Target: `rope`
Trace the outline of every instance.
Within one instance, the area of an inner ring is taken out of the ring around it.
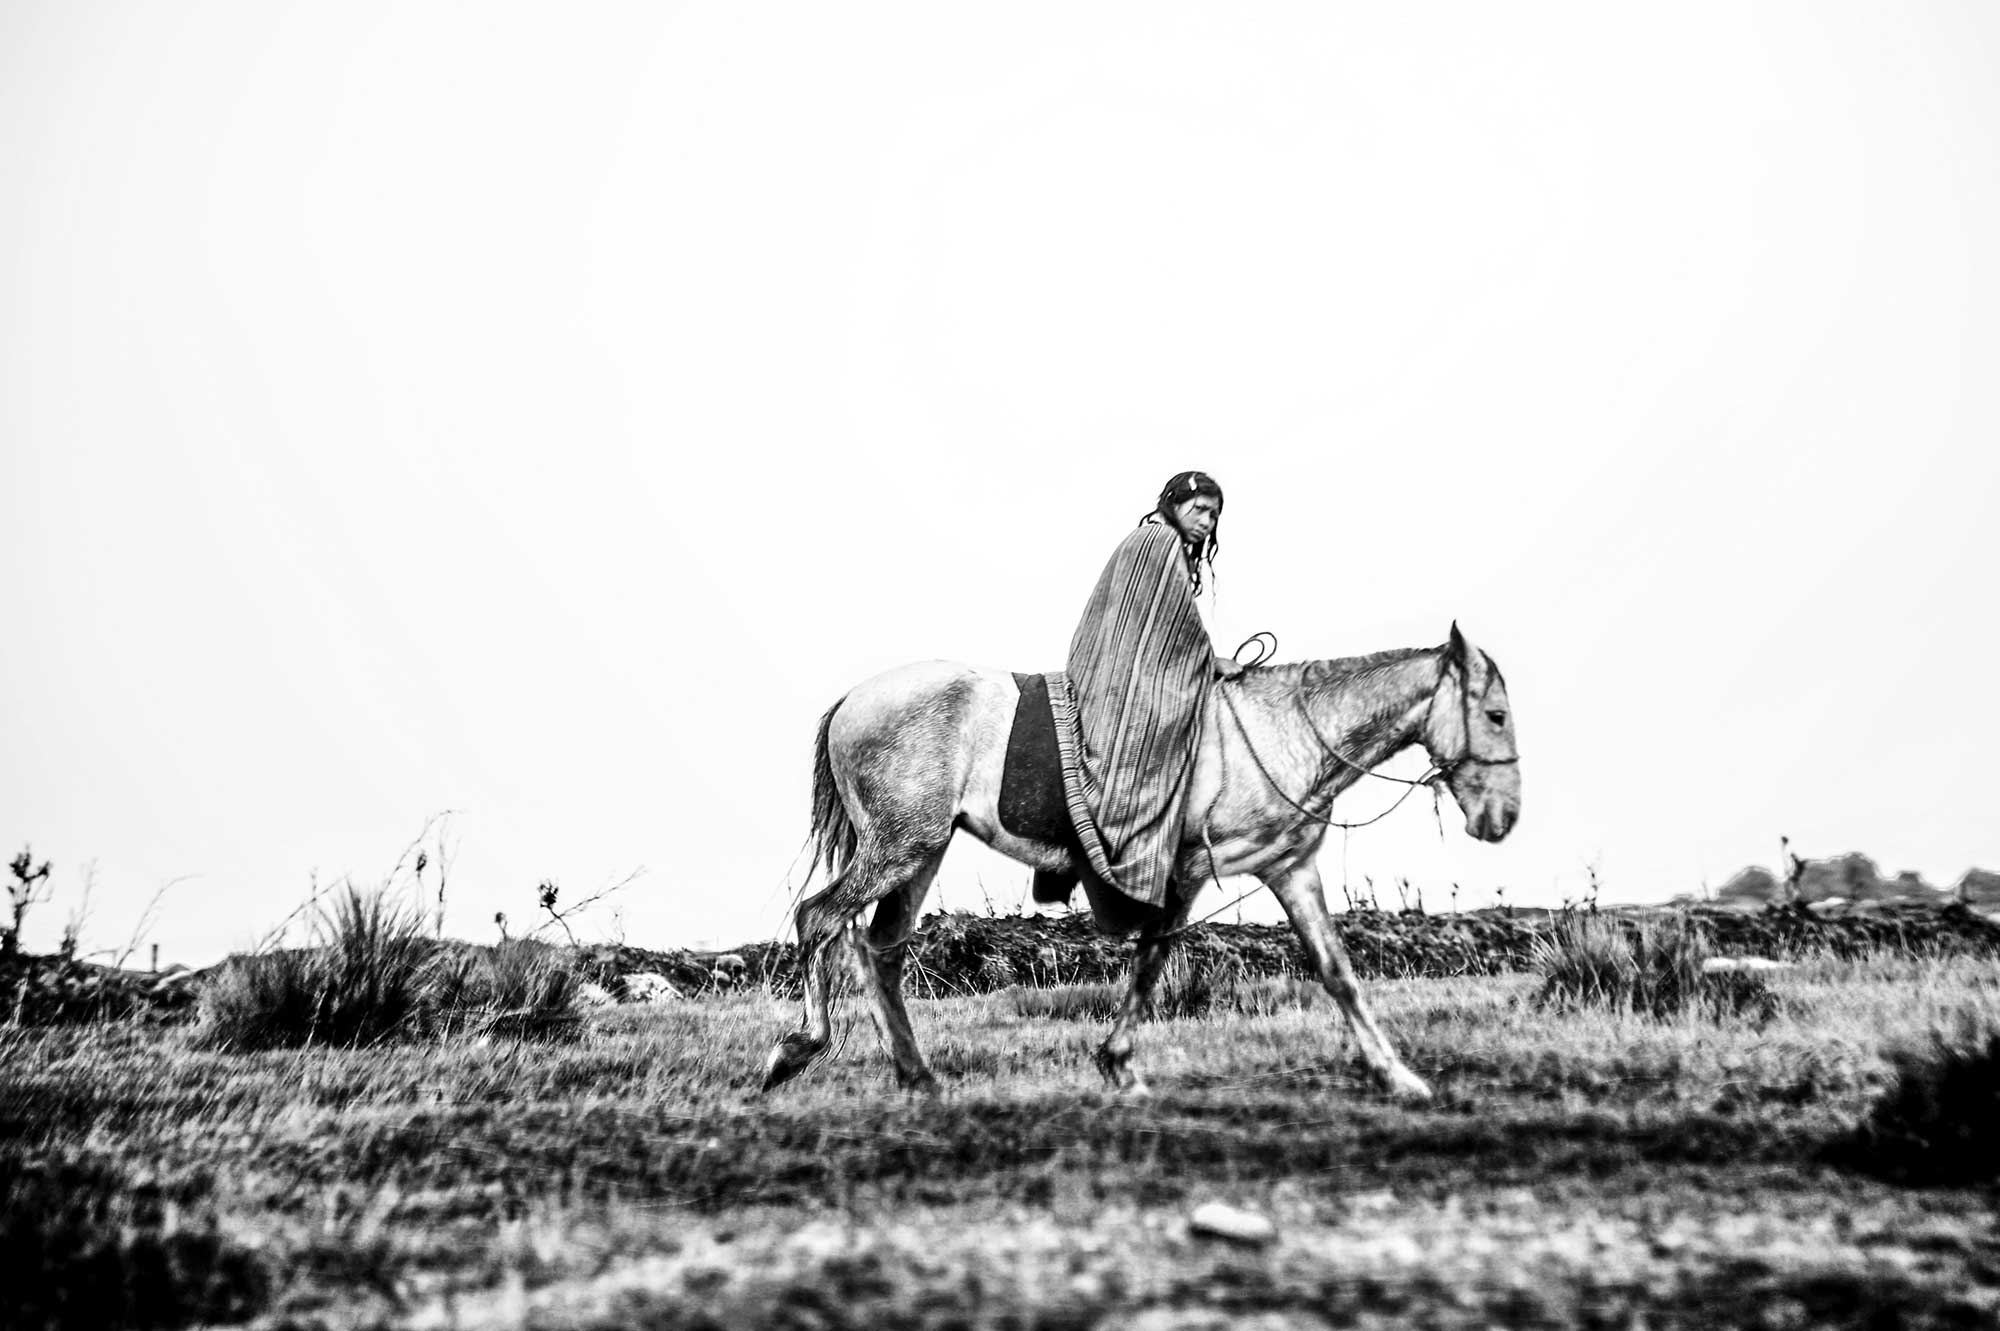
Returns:
[[[1251,741],[1230,694],[1225,691],[1222,696],[1257,770],[1283,801],[1310,821],[1325,826],[1353,830],[1369,826],[1393,813],[1417,787],[1430,785],[1432,776],[1442,769],[1436,769],[1424,779],[1415,781],[1385,776],[1360,766],[1327,745],[1328,751],[1354,770],[1409,787],[1388,809],[1368,820],[1356,823],[1338,821],[1314,813],[1288,795],[1270,773]],[[1325,742],[1315,727],[1312,731],[1324,746]]]
[[[1329,742],[1318,728],[1305,704],[1302,687],[1295,687],[1292,694],[1295,706],[1316,740],[1325,752],[1353,771],[1382,780],[1410,786],[1429,785],[1436,775],[1441,775],[1444,769],[1434,766],[1424,778],[1413,780],[1387,775],[1365,767],[1350,758]]]
[[[1232,655],[1232,659],[1236,659],[1246,669],[1255,668],[1264,664],[1276,654],[1278,642],[1276,635],[1269,631],[1260,631],[1243,640]],[[1240,660],[1244,649],[1253,645],[1257,647],[1258,653],[1248,662]]]
[[[1222,680],[1217,687],[1254,764],[1274,793],[1309,821],[1349,831],[1369,826],[1391,815],[1418,786],[1431,785],[1435,805],[1438,794],[1433,778],[1444,771],[1436,767],[1421,780],[1413,781],[1377,773],[1356,763],[1327,741],[1305,707],[1301,690],[1294,688],[1293,699],[1314,738],[1323,750],[1362,775],[1370,775],[1410,787],[1390,806],[1373,818],[1357,823],[1340,822],[1314,813],[1290,797],[1273,777],[1256,750],[1236,708],[1228,680]],[[1254,668],[1276,655],[1277,635],[1262,630],[1241,642],[1232,656],[1247,669]],[[1217,793],[1204,813],[1201,825],[1202,840],[1208,864],[1210,881],[1220,881],[1209,828],[1213,813],[1227,789],[1227,761],[1218,764],[1220,775]],[[1218,916],[1264,888],[1261,882],[1199,918],[1183,923],[1153,938],[1154,943],[1169,941]],[[1244,648],[1256,645],[1258,652],[1249,662],[1240,662]]]

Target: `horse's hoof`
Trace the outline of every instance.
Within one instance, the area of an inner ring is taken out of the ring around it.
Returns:
[[[769,1057],[759,1094],[765,1094],[794,1078],[810,1064],[820,1051],[809,1038],[795,1033],[785,1037],[774,1046]]]
[[[789,1063],[775,1050],[767,1064],[764,1076],[758,1091],[760,1095],[768,1093],[792,1079],[802,1070],[801,1066]]]
[[[942,1089],[935,1076],[926,1069],[919,1074],[906,1076],[899,1073],[898,1082],[901,1089],[909,1093],[934,1098],[941,1095]]]
[[[1095,1063],[1101,1075],[1112,1090],[1122,1095],[1144,1096],[1150,1093],[1144,1081],[1130,1067],[1130,1052],[1118,1054],[1105,1047],[1100,1047],[1095,1054]]]
[[[1384,1088],[1388,1094],[1397,1100],[1413,1104],[1428,1103],[1434,1099],[1433,1092],[1426,1082],[1406,1067],[1399,1065],[1390,1070],[1383,1078]]]

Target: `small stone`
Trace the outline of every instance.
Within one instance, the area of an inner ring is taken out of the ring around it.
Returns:
[[[1189,1216],[1189,1225],[1192,1233],[1225,1239],[1243,1244],[1265,1244],[1277,1237],[1274,1222],[1261,1214],[1218,1202],[1210,1202],[1197,1207]]]
[[[627,1002],[656,1003],[666,1002],[682,997],[679,991],[666,977],[655,972],[637,972],[625,976],[624,986]]]
[[[1794,968],[1792,963],[1754,956],[1740,957],[1716,957],[1705,959],[1702,968],[1704,974],[1728,972],[1766,972],[1790,970]]]

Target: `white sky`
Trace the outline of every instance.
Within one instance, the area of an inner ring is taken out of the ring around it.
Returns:
[[[2000,8],[1968,4],[718,6],[12,0],[0,12],[0,841],[56,860],[57,895],[29,936],[47,946],[93,859],[99,884],[85,946],[118,946],[157,885],[183,875],[152,938],[193,962],[251,942],[325,877],[380,878],[433,812],[458,809],[452,930],[486,939],[496,908],[527,921],[541,877],[577,896],[644,866],[621,900],[627,938],[657,947],[773,936],[806,822],[810,745],[819,712],[863,676],[919,656],[1055,669],[1101,562],[1172,471],[1199,466],[1227,487],[1216,638],[1276,630],[1285,660],[1440,642],[1454,618],[1507,669],[1525,755],[1523,824],[1502,847],[1439,834],[1424,800],[1348,843],[1346,873],[1414,878],[1435,907],[1457,880],[1464,905],[1576,896],[1596,860],[1610,899],[1661,899],[1774,857],[1780,832],[1814,856],[1858,849],[1941,882],[2000,859],[1991,527],[2000,495]],[[1029,874],[961,838],[932,903],[1019,905]],[[1344,805],[1365,816],[1395,793],[1375,782]],[[1338,903],[1342,847],[1323,858]]]

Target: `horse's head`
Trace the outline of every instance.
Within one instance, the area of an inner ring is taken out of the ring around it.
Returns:
[[[1468,642],[1453,623],[1439,681],[1424,720],[1422,742],[1464,815],[1467,835],[1496,843],[1506,837],[1519,818],[1520,778],[1513,717],[1503,676],[1491,658]]]

